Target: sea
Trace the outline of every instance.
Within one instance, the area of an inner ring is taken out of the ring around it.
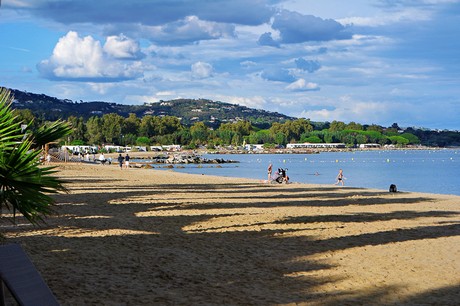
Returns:
[[[203,158],[214,159],[220,159],[237,161],[237,163],[211,164],[188,164],[173,168],[172,171],[195,174],[258,179],[262,181],[267,179],[267,168],[269,164],[273,164],[273,173],[279,168],[288,168],[287,173],[292,183],[320,184],[331,185],[335,183],[338,172],[342,169],[345,177],[344,184],[349,187],[358,187],[388,190],[391,184],[396,184],[398,191],[407,191],[442,194],[460,195],[460,148],[458,149],[421,150],[398,150],[331,152],[322,152],[318,154],[208,154],[202,155]]]

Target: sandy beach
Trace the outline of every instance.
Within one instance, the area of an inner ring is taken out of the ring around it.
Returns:
[[[266,173],[261,170],[261,181],[187,174],[148,169],[120,170],[116,165],[106,166],[68,163],[60,165],[57,175],[65,180],[70,193],[56,195],[56,214],[46,219],[46,224],[36,227],[18,218],[18,226],[1,219],[2,243],[21,243],[62,305],[460,305],[460,197],[455,196],[400,192],[393,194],[383,190],[361,189],[330,185],[282,184],[266,184],[262,180]]]

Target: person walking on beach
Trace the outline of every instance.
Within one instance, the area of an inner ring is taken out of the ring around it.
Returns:
[[[271,180],[272,170],[272,164],[270,163],[267,170],[268,174],[268,182],[269,184]]]
[[[336,179],[337,179],[336,183],[334,184],[336,185],[340,183],[341,183],[342,186],[344,186],[344,180],[345,178],[343,174],[343,170],[341,169],[340,169]]]
[[[125,160],[125,168],[128,169],[129,167],[130,156],[127,154],[126,153]]]
[[[123,157],[121,153],[120,153],[117,159],[119,163],[120,168],[122,171],[123,165],[124,157]]]

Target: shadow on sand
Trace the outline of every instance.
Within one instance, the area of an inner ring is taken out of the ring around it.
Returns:
[[[24,245],[63,305],[87,304],[148,305],[244,305],[311,304],[323,305],[366,304],[402,305],[431,303],[448,305],[460,300],[459,286],[448,287],[394,301],[392,295],[398,288],[389,286],[367,291],[343,291],[325,292],[320,289],[324,284],[334,284],[347,276],[326,277],[322,271],[334,268],[333,264],[308,259],[313,255],[368,245],[383,245],[398,242],[456,236],[460,235],[460,225],[458,211],[418,211],[415,204],[433,201],[430,197],[416,197],[406,194],[390,197],[382,192],[350,188],[319,188],[299,187],[281,188],[256,184],[166,184],[127,186],[117,186],[117,180],[107,179],[80,178],[73,181],[88,187],[80,188],[69,182],[70,194],[56,195],[59,215],[50,219],[47,225],[33,229],[16,228],[13,232],[30,231],[31,235],[24,235],[16,240]],[[257,214],[258,210],[288,207],[333,207],[387,205],[404,204],[404,210],[385,213],[360,213],[296,216],[270,221],[213,225],[209,223],[204,229],[198,226],[217,218],[230,218],[243,215],[250,208],[252,214]],[[299,226],[304,225],[303,231],[329,226],[336,222],[344,224],[378,222],[393,220],[413,220],[422,218],[439,218],[439,224],[339,237],[325,238],[302,235],[285,235],[299,231]],[[76,233],[73,237],[59,235],[59,229]],[[258,230],[248,230],[247,225],[256,226]],[[109,259],[100,253],[113,255]],[[445,220],[454,217],[457,222]],[[50,235],[48,229],[58,234]],[[41,262],[42,257],[49,259]]]

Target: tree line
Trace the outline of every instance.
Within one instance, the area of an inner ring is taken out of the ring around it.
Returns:
[[[127,118],[113,112],[102,116],[93,116],[86,120],[82,117],[71,116],[66,119],[72,127],[72,131],[66,138],[61,140],[62,144],[77,145],[93,145],[112,144],[124,146],[132,145],[141,146],[178,144],[186,148],[192,149],[205,145],[209,148],[220,146],[240,146],[244,142],[248,144],[262,144],[267,148],[279,146],[284,146],[288,143],[344,143],[349,147],[354,147],[360,144],[376,143],[381,145],[392,144],[397,146],[418,145],[441,146],[460,145],[460,133],[446,131],[442,132],[418,130],[411,128],[403,130],[395,123],[391,126],[385,127],[376,124],[364,125],[354,122],[347,123],[338,121],[319,123],[302,118],[283,122],[274,122],[268,129],[261,129],[253,125],[248,121],[239,121],[231,123],[223,123],[217,128],[209,127],[204,121],[196,122],[190,126],[184,126],[179,118],[172,116],[157,116],[147,115],[140,118],[132,112]],[[33,115],[30,110],[16,110],[20,119],[25,122],[31,122]],[[32,129],[42,124],[39,119],[35,118]]]

